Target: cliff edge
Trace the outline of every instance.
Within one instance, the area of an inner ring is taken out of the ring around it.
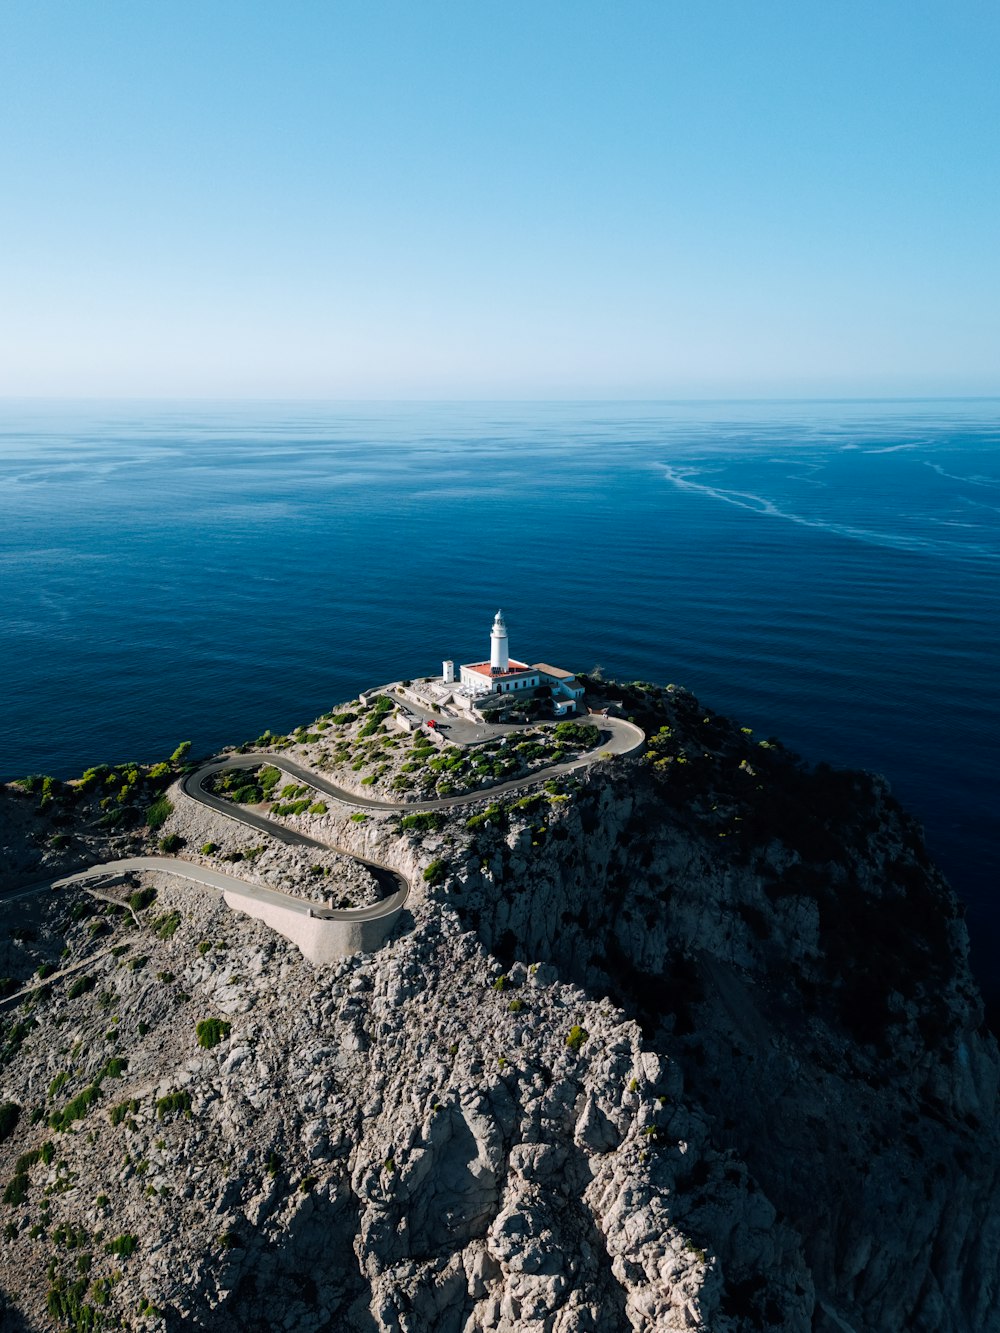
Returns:
[[[877,776],[808,768],[773,739],[759,740],[677,688],[634,685],[615,692],[650,739],[646,751],[429,815],[316,806],[286,819],[323,840],[395,868],[419,888],[384,948],[318,969],[260,922],[232,913],[216,895],[151,871],[95,893],[78,887],[6,901],[0,950],[5,984],[0,1081],[0,1278],[7,1328],[170,1328],[569,1332],[666,1329],[972,1333],[998,1328],[998,1056],[971,976],[961,907],[927,856],[919,830]],[[176,795],[164,833],[297,881],[338,878],[340,862],[226,828],[225,817]],[[79,803],[65,813],[66,839],[102,860],[120,847],[85,821]],[[24,797],[5,792],[11,860],[32,867]]]

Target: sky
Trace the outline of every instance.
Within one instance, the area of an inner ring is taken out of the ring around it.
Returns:
[[[529,0],[141,0],[11,0],[0,12],[0,396],[416,399],[644,398],[998,395],[1000,390],[1000,7],[990,0],[757,0]]]

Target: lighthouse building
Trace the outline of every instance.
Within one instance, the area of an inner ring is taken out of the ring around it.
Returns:
[[[543,663],[531,665],[510,657],[507,630],[502,611],[498,610],[492,626],[489,660],[460,665],[460,690],[473,701],[480,696],[526,694],[543,686],[549,687],[557,714],[576,711],[584,696],[584,688],[572,673]],[[447,662],[445,670],[446,677],[451,664]]]
[[[508,634],[502,611],[497,611],[491,633],[491,649],[489,661],[461,665],[460,681],[464,690],[473,695],[513,693],[538,688],[541,683],[538,669],[509,657]]]

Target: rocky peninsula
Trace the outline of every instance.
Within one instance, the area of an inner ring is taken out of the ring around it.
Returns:
[[[920,830],[877,776],[807,766],[783,747],[717,715],[680,687],[587,683],[592,704],[615,701],[646,743],[615,747],[601,720],[513,727],[475,746],[395,725],[400,701],[385,692],[340,707],[286,737],[258,736],[202,783],[183,746],[162,763],[93,768],[74,784],[30,778],[0,789],[0,1021],[0,1295],[4,1330],[156,1329],[592,1333],[662,1329],[733,1333],[979,1333],[999,1328],[998,1057],[970,971],[962,907],[926,854]],[[299,901],[304,914],[377,912],[388,891],[379,867],[404,880],[409,890],[379,946],[315,964],[289,938],[210,888],[149,867],[70,883],[82,867],[155,856],[209,868]]]

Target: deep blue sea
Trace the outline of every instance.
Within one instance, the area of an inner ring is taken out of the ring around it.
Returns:
[[[673,404],[0,404],[0,653],[3,707],[0,778],[41,771],[71,777],[93,762],[160,758],[189,737],[197,752],[303,722],[373,682],[439,671],[441,658],[481,659],[495,609],[504,607],[515,657],[688,686],[707,704],[815,759],[882,771],[926,827],[931,848],[968,905],[977,971],[995,1001],[1000,987],[1000,401]]]

